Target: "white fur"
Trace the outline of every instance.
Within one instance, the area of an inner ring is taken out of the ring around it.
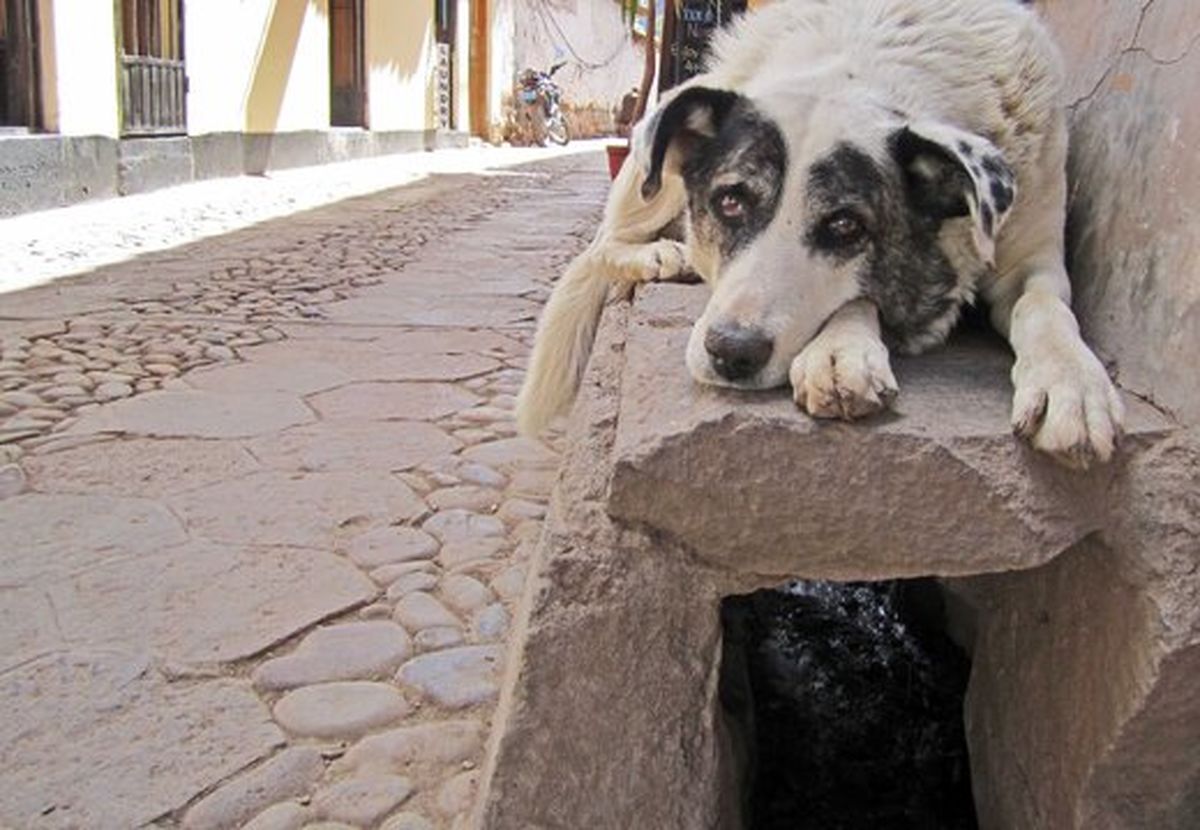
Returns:
[[[856,141],[871,144],[895,126],[884,113],[902,112],[907,126],[924,134],[953,131],[996,146],[1016,175],[1017,196],[1001,232],[994,239],[980,238],[978,204],[971,203],[972,217],[945,223],[941,248],[963,272],[962,297],[979,291],[992,305],[994,323],[1015,348],[1013,428],[1039,448],[1076,467],[1109,459],[1122,422],[1121,403],[1101,364],[1083,342],[1069,307],[1070,285],[1063,265],[1066,129],[1060,101],[1062,77],[1056,49],[1034,14],[1011,0],[783,0],[747,17],[716,38],[711,71],[687,84],[734,90],[748,97],[786,130],[792,174],[808,159],[849,130]],[[771,241],[755,241],[756,252],[723,264],[696,248],[689,253],[692,264],[714,287],[713,298],[693,333],[687,363],[700,381],[719,382],[703,358],[703,331],[712,320],[754,318],[782,345],[764,377],[767,384],[790,377],[798,402],[816,416],[856,417],[888,403],[895,389],[873,308],[847,293],[835,274],[804,269],[804,302],[781,310],[779,301],[795,283],[797,267],[771,262]],[[684,211],[685,198],[676,158],[669,152],[660,192],[647,203],[639,192],[648,167],[653,119],[647,118],[635,132],[632,157],[613,187],[598,237],[565,273],[545,310],[518,410],[522,430],[537,431],[568,406],[578,387],[608,283],[670,277],[680,266],[659,247],[640,257],[632,251],[653,244],[660,230]],[[940,341],[953,319],[939,321],[921,347]],[[785,198],[780,211],[798,209]]]

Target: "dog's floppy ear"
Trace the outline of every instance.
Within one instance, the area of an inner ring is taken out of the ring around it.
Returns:
[[[904,174],[910,196],[916,209],[941,219],[970,215],[973,225],[973,239],[981,258],[989,264],[994,262],[995,240],[1012,207],[1016,194],[1015,175],[997,147],[983,137],[945,124],[925,122],[910,124],[894,132],[890,138],[890,150]]]
[[[645,177],[642,187],[642,197],[647,200],[653,198],[661,188],[663,167],[667,152],[674,141],[684,142],[686,146],[693,146],[716,135],[722,123],[740,96],[733,92],[700,86],[694,86],[682,90],[668,103],[661,107],[634,134],[634,155],[643,166]]]

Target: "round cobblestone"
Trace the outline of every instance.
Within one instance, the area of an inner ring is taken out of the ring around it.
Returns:
[[[410,710],[402,694],[391,685],[377,682],[337,682],[304,687],[286,694],[274,705],[273,714],[277,722],[287,731],[298,736],[329,739],[350,740],[393,723],[401,718]]]

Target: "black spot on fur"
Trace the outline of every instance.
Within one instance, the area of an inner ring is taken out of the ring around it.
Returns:
[[[902,349],[915,350],[936,323],[957,313],[956,289],[961,280],[938,244],[938,231],[946,217],[944,201],[931,210],[927,197],[914,192],[905,173],[884,167],[861,150],[844,142],[811,168],[808,181],[809,223],[804,242],[814,253],[828,255],[855,268],[864,295],[877,304],[887,340]],[[830,215],[849,210],[861,220],[866,232],[860,245],[847,251],[822,249],[819,224]]]
[[[994,216],[991,206],[986,202],[981,204],[980,209],[980,221],[986,235],[990,237],[993,235],[994,225]]]
[[[716,132],[736,103],[747,100],[733,92],[702,87],[693,87],[681,93],[666,106],[656,113],[650,126],[652,138],[650,168],[642,187],[643,198],[650,200],[661,187],[662,168],[667,151],[672,142],[683,141],[688,144],[703,143],[704,137],[689,129],[689,124],[696,115],[705,116],[708,127]]]
[[[724,257],[728,257],[751,241],[769,225],[777,210],[787,167],[787,148],[782,134],[773,121],[758,111],[748,99],[742,98],[735,104],[722,122],[716,135],[702,140],[685,159],[683,171],[693,229],[700,237],[715,242]],[[719,215],[716,204],[725,192],[734,196],[745,205],[744,216],[732,222]]]
[[[959,140],[958,144],[958,148],[961,153],[968,158],[972,158],[974,155],[974,149],[968,142]]]
[[[998,179],[992,179],[990,185],[991,193],[997,212],[1002,214],[1008,210],[1012,203],[1013,197],[1013,190],[1011,186]]]

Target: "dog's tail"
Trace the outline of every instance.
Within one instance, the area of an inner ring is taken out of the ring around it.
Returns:
[[[571,263],[556,285],[541,315],[525,379],[517,400],[517,425],[522,434],[535,435],[569,407],[575,397],[593,346],[598,324],[608,292],[609,282],[599,265],[599,261],[590,248]]]

